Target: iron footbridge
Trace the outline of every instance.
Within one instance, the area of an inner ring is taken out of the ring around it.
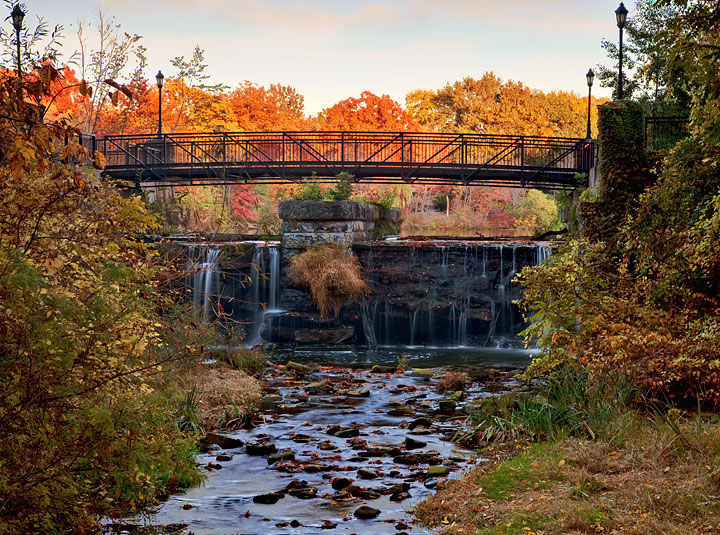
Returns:
[[[551,189],[571,189],[578,186],[577,173],[590,173],[595,163],[595,141],[587,139],[501,135],[397,132],[299,132],[252,132],[170,133],[159,136],[145,135],[112,135],[97,139],[84,140],[85,145],[103,153],[106,159],[104,175],[114,179],[131,181],[140,186],[212,185],[261,183],[276,184],[306,180],[333,181],[343,172],[353,175],[355,183],[532,187]]]

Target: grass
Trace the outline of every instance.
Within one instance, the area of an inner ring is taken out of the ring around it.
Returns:
[[[217,356],[218,360],[228,365],[233,369],[242,371],[249,375],[254,375],[267,368],[268,362],[264,354],[259,349],[242,348],[238,348],[225,352],[220,352]]]
[[[332,311],[336,319],[342,306],[347,301],[360,301],[369,288],[363,277],[359,260],[345,248],[336,246],[319,246],[305,251],[292,257],[289,261],[289,275],[294,284],[309,288],[311,296],[323,317]]]
[[[488,427],[481,427],[486,441],[482,454],[489,458],[460,480],[450,481],[446,487],[416,507],[416,515],[429,526],[439,526],[444,534],[502,535],[517,534],[555,535],[576,534],[656,535],[716,533],[720,530],[720,421],[716,415],[683,412],[673,408],[636,406],[622,381],[602,386],[602,382],[567,373],[550,379],[542,390],[510,398],[484,402],[482,409],[484,426],[494,417],[505,420],[505,433],[486,434]],[[612,434],[622,429],[622,437]]]

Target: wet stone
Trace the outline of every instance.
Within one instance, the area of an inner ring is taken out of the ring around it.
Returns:
[[[284,450],[273,455],[268,456],[267,461],[269,465],[281,461],[295,460],[295,455],[293,451],[289,450]]]
[[[314,371],[313,367],[291,361],[286,362],[286,369],[291,370],[301,375],[306,375],[311,373]]]
[[[232,460],[234,456],[230,455],[224,454],[220,454],[216,456],[216,461],[221,462],[228,462]]]
[[[312,499],[317,497],[318,492],[318,488],[314,487],[306,487],[308,488],[303,488],[288,494],[299,499]]]
[[[403,491],[405,492],[401,492],[397,493],[391,495],[389,499],[392,501],[396,501],[398,502],[406,499],[411,498],[411,496],[409,492]]]
[[[419,419],[414,420],[408,425],[408,429],[410,429],[410,431],[419,427],[431,427],[432,425],[432,420],[429,418],[417,418]]]
[[[336,490],[340,490],[344,488],[349,486],[351,483],[350,479],[344,478],[335,478],[331,483],[332,488]]]
[[[330,441],[324,441],[318,445],[318,449],[320,450],[327,451],[340,449],[336,446]]]
[[[246,454],[250,455],[259,456],[263,456],[273,454],[277,452],[277,448],[274,444],[264,443],[253,443],[255,444],[248,443],[246,446]]]
[[[351,389],[347,391],[344,393],[348,396],[353,397],[369,397],[371,392],[367,389]]]
[[[377,373],[381,374],[390,373],[394,373],[397,371],[397,367],[391,366],[375,365],[370,369],[371,373]]]
[[[380,510],[371,507],[365,506],[361,506],[353,513],[356,518],[361,519],[372,519],[376,517],[380,514]]]
[[[335,522],[329,521],[330,520],[326,520],[319,526],[321,530],[322,529],[334,529],[339,525]]]
[[[296,528],[302,526],[302,524],[297,520],[295,519],[290,522],[290,526],[294,528]]]
[[[360,430],[357,428],[352,428],[348,429],[342,429],[336,432],[335,436],[339,438],[351,438],[356,437],[360,435]]]
[[[274,493],[270,493],[258,495],[252,498],[254,503],[263,504],[273,504],[277,503],[280,499],[284,498],[284,493],[275,492]]]
[[[410,526],[402,522],[399,522],[394,526],[396,530],[405,530],[410,529]]]
[[[418,440],[411,437],[406,437],[404,441],[404,446],[407,450],[418,449],[426,447],[428,443]]]
[[[439,408],[438,413],[445,415],[452,415],[455,411],[456,407],[456,403],[451,400],[440,400],[438,403]]]
[[[231,449],[240,447],[245,443],[241,440],[214,433],[207,433],[207,434],[202,441],[207,444],[214,444],[223,449]]]
[[[448,475],[451,469],[447,466],[441,465],[434,466],[429,466],[426,473],[427,477],[443,477]]]
[[[376,479],[378,476],[378,474],[369,470],[361,469],[357,471],[358,478],[367,480],[372,479]]]
[[[399,417],[413,417],[416,415],[415,410],[410,407],[406,406],[403,406],[391,409],[386,413],[390,416]]]

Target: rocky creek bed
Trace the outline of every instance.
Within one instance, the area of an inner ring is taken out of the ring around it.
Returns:
[[[259,420],[254,428],[223,434],[233,440],[219,448],[220,439],[211,435],[199,460],[209,472],[206,485],[171,497],[151,519],[153,525],[184,525],[184,532],[197,535],[314,533],[375,534],[428,533],[428,529],[415,521],[411,513],[412,507],[481,460],[472,451],[461,449],[450,440],[461,425],[467,406],[477,399],[505,389],[512,381],[513,369],[476,367],[466,369],[472,382],[463,393],[438,393],[437,381],[450,368],[410,368],[400,372],[376,365],[374,369],[311,365],[305,361],[274,365],[262,378],[265,385]]]

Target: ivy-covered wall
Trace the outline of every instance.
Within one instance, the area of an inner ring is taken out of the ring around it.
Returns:
[[[634,201],[654,179],[651,171],[653,159],[648,157],[645,146],[645,112],[639,103],[627,100],[618,100],[599,106],[598,134],[599,148],[599,171],[602,178],[596,202],[581,202],[580,209],[583,221],[583,235],[595,239],[604,240],[615,233]]]

